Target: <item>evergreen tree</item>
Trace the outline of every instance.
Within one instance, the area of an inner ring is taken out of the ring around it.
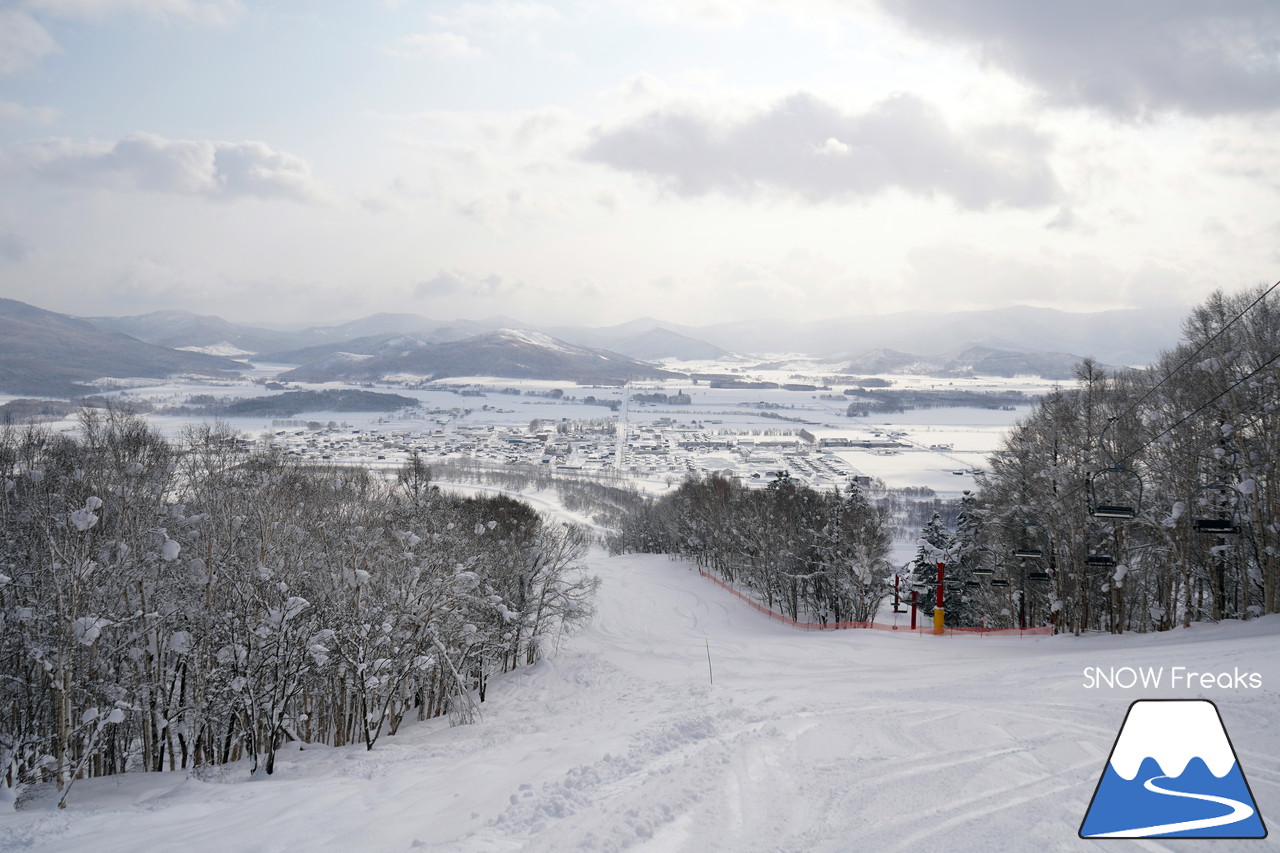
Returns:
[[[948,561],[955,546],[955,538],[937,512],[923,529],[917,541],[918,547],[916,555],[912,561],[910,574],[912,583],[920,592],[919,600],[922,612],[931,617],[934,611],[936,599],[937,563]],[[949,603],[951,596],[944,596],[944,608]]]

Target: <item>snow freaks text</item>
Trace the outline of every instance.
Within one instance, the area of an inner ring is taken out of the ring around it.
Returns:
[[[1182,689],[1195,691],[1206,690],[1260,689],[1263,685],[1263,677],[1259,672],[1244,671],[1234,666],[1231,671],[1208,672],[1195,670],[1182,666],[1161,667],[1145,666],[1102,667],[1088,666],[1083,669],[1083,687],[1087,689],[1129,689],[1140,688],[1145,690],[1166,688],[1176,690]]]

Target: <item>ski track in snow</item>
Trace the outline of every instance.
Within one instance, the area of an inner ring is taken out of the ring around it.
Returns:
[[[602,578],[597,618],[578,635],[562,641],[554,657],[492,681],[480,723],[450,729],[446,720],[407,723],[368,752],[363,747],[286,749],[272,779],[248,782],[246,767],[227,768],[223,780],[189,778],[185,772],[78,781],[63,812],[46,793],[22,811],[0,814],[0,850],[100,853],[239,851],[708,851],[1077,850],[1095,845],[1075,835],[1114,738],[1134,692],[1085,690],[1080,683],[1083,666],[1179,663],[1208,671],[1280,658],[1280,620],[1263,620],[1203,642],[1163,637],[942,638],[868,631],[801,632],[765,619],[683,564],[647,554],[611,558],[593,550],[588,569]],[[1217,695],[1262,811],[1280,800],[1280,706],[1270,680],[1263,689]],[[1143,839],[1143,850],[1186,850]],[[1231,850],[1243,842],[1216,841],[1214,851]],[[716,680],[708,681],[708,646]]]

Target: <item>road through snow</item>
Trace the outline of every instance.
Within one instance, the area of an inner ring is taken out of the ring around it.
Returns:
[[[57,811],[47,795],[21,811],[0,815],[0,850],[135,853],[139,851],[612,851],[1079,850],[1098,844],[1075,835],[1130,701],[1161,693],[1085,689],[1081,675],[1084,666],[1183,665],[1209,672],[1238,665],[1264,672],[1264,688],[1214,693],[1263,814],[1280,811],[1279,619],[1272,617],[1238,625],[1134,637],[941,637],[873,631],[803,632],[767,620],[680,562],[647,554],[611,558],[595,551],[588,568],[602,578],[597,615],[590,627],[560,643],[552,658],[492,682],[482,722],[450,729],[444,719],[408,725],[373,749],[311,747],[285,750],[271,779],[245,783],[245,768],[229,768],[221,778],[190,779],[186,773],[144,774],[76,783],[68,811]],[[1185,851],[1189,847],[1147,840],[1143,849]],[[1257,849],[1227,840],[1213,850]],[[714,664],[714,685],[708,680],[707,648]]]

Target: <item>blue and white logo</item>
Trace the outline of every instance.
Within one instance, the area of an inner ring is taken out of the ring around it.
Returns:
[[[1083,838],[1197,837],[1202,838],[1266,838],[1267,832],[1214,702],[1198,700],[1137,700],[1130,707],[1078,834]]]

